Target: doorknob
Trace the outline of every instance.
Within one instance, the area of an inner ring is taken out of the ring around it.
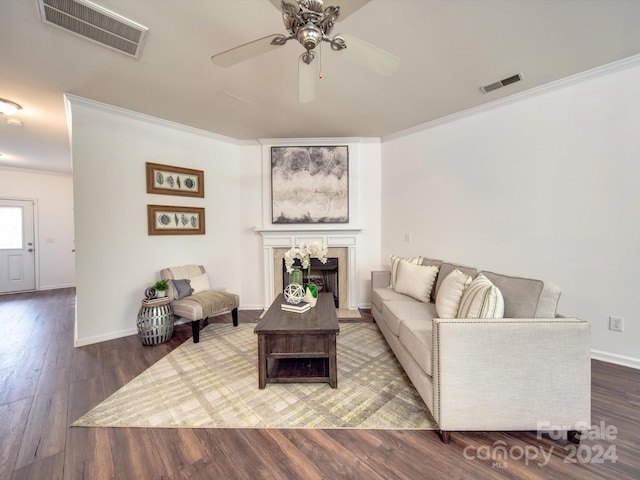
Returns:
[[[29,248],[28,251],[28,252],[32,252],[35,250],[33,248]]]

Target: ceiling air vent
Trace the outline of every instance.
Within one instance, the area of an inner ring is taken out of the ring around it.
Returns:
[[[523,78],[521,73],[512,76],[491,84],[481,87],[481,91],[484,93],[488,93],[492,91],[503,87],[508,85],[519,81]]]
[[[145,40],[148,28],[138,24],[117,14],[86,0],[38,0],[42,21],[48,24],[54,25],[93,41],[131,56],[138,58]]]

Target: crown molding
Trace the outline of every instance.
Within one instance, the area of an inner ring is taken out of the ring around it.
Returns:
[[[44,170],[35,168],[21,167],[17,167],[1,164],[0,165],[0,171],[3,170],[12,172],[21,173],[43,175],[55,176],[68,177],[72,177],[72,172],[68,172],[52,170]]]
[[[443,117],[397,132],[382,137],[382,143],[432,129],[439,126],[450,123],[482,113],[496,109],[506,105],[514,103],[583,82],[588,80],[636,66],[640,64],[640,54],[639,54],[564,78],[505,97]]]
[[[258,139],[259,143],[264,146],[329,146],[343,144],[380,144],[381,140],[380,138],[359,137],[319,137],[317,138],[276,138]]]
[[[167,120],[104,103],[67,93],[64,93],[65,105],[72,106],[77,105],[86,107],[106,113],[122,116],[131,119],[153,124],[159,126],[181,131],[185,133],[201,136],[211,139],[239,145],[247,144],[247,142],[208,131],[185,125]],[[67,107],[68,123],[70,120],[70,111]],[[250,143],[255,145],[255,140]],[[72,128],[69,128],[70,133]]]

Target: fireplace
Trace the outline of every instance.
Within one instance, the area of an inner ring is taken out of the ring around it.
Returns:
[[[326,264],[315,258],[311,258],[311,262],[310,276],[308,269],[302,269],[303,277],[303,283],[313,283],[317,286],[319,293],[332,293],[334,302],[336,308],[340,307],[339,294],[339,257],[328,257]],[[282,259],[282,283],[284,289],[289,283],[289,275],[287,272],[284,259]],[[299,259],[296,259],[293,265],[301,268],[301,263]]]
[[[256,228],[262,237],[263,242],[264,262],[264,288],[265,308],[269,307],[273,301],[288,283],[288,276],[283,275],[283,256],[292,247],[296,245],[318,242],[328,246],[328,258],[338,258],[338,267],[336,275],[337,281],[338,299],[340,310],[358,311],[356,289],[356,263],[357,241],[360,229],[293,230],[288,228],[278,227],[280,228]]]

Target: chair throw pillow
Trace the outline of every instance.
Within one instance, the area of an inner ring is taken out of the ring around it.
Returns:
[[[177,299],[181,299],[191,295],[192,291],[192,287],[191,287],[189,279],[173,279],[175,280],[170,280],[173,284],[176,290],[177,294]]]
[[[203,291],[211,290],[208,274],[204,272],[203,274],[196,276],[190,278],[190,283],[192,290],[193,288],[192,295]]]
[[[395,290],[396,286],[397,272],[400,261],[404,260],[414,264],[418,265],[422,264],[423,258],[422,256],[415,257],[409,258],[404,258],[392,255],[391,256],[391,272],[390,283],[389,287]]]
[[[488,278],[480,273],[469,285],[465,290],[461,298],[457,316],[459,318],[483,319],[496,318],[503,318],[504,314],[504,300],[501,292]]]
[[[439,318],[456,318],[462,296],[465,290],[472,281],[471,276],[462,272],[456,268],[444,278],[438,291],[435,304],[437,313]]]
[[[431,293],[439,268],[438,266],[433,266],[417,265],[405,260],[398,262],[396,285],[395,291],[412,297],[422,302],[429,303]]]

